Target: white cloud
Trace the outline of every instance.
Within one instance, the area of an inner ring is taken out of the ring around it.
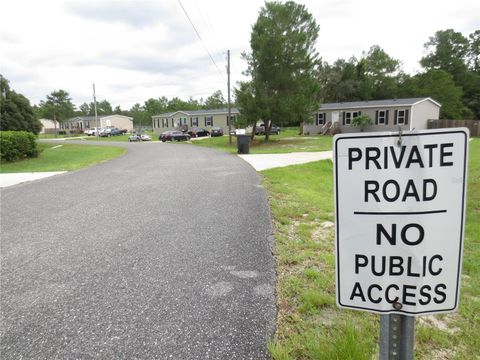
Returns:
[[[216,64],[212,62],[191,26],[177,0],[124,0],[48,0],[40,1],[17,0],[2,3],[2,20],[0,24],[0,72],[11,81],[11,86],[28,97],[33,103],[37,103],[53,90],[62,88],[69,91],[75,103],[91,102],[92,82],[96,83],[97,97],[128,108],[136,102],[141,103],[151,97],[168,96],[205,98],[220,88],[226,97],[226,50],[231,49],[232,84],[244,78],[241,73],[247,68],[240,56],[243,51],[248,51],[251,28],[264,1],[186,0],[181,1]],[[309,0],[304,2],[321,27],[317,49],[324,60],[332,62],[339,58],[359,57],[373,45],[379,45],[391,56],[403,62],[405,71],[412,72],[420,70],[418,62],[423,55],[423,45],[436,31],[452,28],[466,35],[479,28],[480,2],[471,0],[441,1],[426,0],[422,1],[405,0],[401,2],[373,0],[358,1],[350,0]]]

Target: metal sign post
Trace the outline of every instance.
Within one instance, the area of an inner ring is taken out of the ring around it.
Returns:
[[[380,315],[380,360],[413,360],[414,356],[414,326],[415,318],[411,316],[400,315],[396,314],[389,315]]]

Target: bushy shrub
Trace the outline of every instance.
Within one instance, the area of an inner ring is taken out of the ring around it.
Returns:
[[[351,122],[352,126],[356,126],[360,128],[360,131],[364,131],[364,129],[367,125],[371,125],[372,123],[372,121],[368,115],[365,115],[363,114],[353,118]]]
[[[38,156],[38,150],[34,135],[32,133],[24,131],[0,131],[0,157],[2,162],[10,162],[25,158],[26,157],[34,157]]]

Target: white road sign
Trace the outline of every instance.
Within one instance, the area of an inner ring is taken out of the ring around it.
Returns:
[[[462,260],[469,129],[450,129],[412,132],[400,136],[396,133],[342,134],[334,137],[334,167],[336,230],[336,270],[337,304],[341,307],[369,311],[382,314],[391,313],[414,315],[456,311],[458,304]]]

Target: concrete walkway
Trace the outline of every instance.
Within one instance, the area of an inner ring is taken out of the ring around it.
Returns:
[[[14,173],[0,174],[0,188],[2,188],[22,183],[37,180],[48,177],[60,174],[65,173],[65,171],[61,171],[59,172],[47,172],[25,173]]]
[[[258,171],[279,167],[283,167],[291,165],[303,164],[305,163],[322,160],[332,159],[333,155],[333,151],[325,151],[321,152],[300,152],[280,154],[260,154],[238,155],[244,160],[251,164],[254,169]]]

